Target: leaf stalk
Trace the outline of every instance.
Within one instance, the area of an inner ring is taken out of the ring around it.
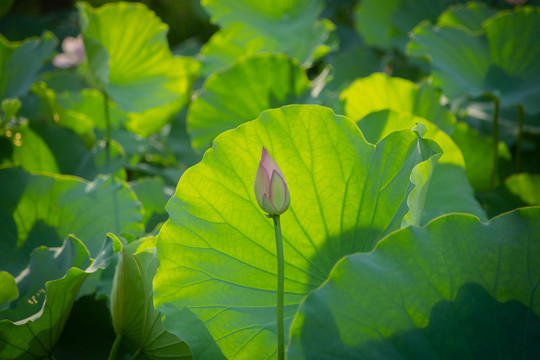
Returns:
[[[280,220],[280,215],[272,216],[274,224],[276,241],[277,261],[277,325],[278,347],[278,360],[284,360],[284,309],[283,311],[284,303],[284,256]]]

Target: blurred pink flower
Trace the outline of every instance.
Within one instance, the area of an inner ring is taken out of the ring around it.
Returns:
[[[71,37],[69,36],[64,39],[62,43],[62,49],[64,52],[59,54],[53,58],[52,63],[55,67],[60,68],[66,68],[73,67],[78,65],[84,61],[86,56],[82,37],[80,34],[76,37]]]

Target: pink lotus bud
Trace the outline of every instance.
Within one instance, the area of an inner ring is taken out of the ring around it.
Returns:
[[[290,204],[290,195],[283,174],[277,164],[264,147],[262,148],[262,154],[255,180],[254,188],[257,201],[260,207],[271,216],[279,215],[285,212],[288,208]]]
[[[64,52],[57,55],[52,61],[54,66],[60,68],[65,68],[77,66],[85,60],[85,52],[83,40],[81,35],[78,35],[76,38],[68,36],[63,40],[62,45],[62,49]]]

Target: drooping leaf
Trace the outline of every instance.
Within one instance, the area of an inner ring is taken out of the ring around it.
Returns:
[[[9,309],[0,313],[0,359],[41,359],[51,355],[54,347],[61,334],[81,285],[88,276],[96,271],[107,267],[112,257],[112,240],[107,240],[98,252],[95,260],[91,260],[88,251],[82,242],[74,237],[68,237],[60,248],[38,247],[32,253],[29,265],[16,279],[20,295],[16,301],[12,303]]]
[[[465,29],[451,26],[434,26],[424,22],[415,29],[407,50],[410,55],[430,58],[434,85],[441,87],[445,95],[452,99],[462,96],[477,97],[488,94],[499,98],[502,107],[523,106],[527,112],[534,114],[540,112],[540,64],[537,60],[540,55],[540,46],[536,34],[540,33],[540,8],[524,7],[511,11],[504,11],[482,23],[483,33],[474,34]]]
[[[400,227],[401,223],[419,223],[421,216],[422,202],[431,171],[438,156],[438,146],[409,130],[392,133],[375,146],[366,142],[354,122],[333,113],[330,109],[313,105],[293,105],[263,112],[259,118],[219,136],[199,164],[187,170],[179,182],[175,196],[168,202],[169,219],[162,228],[157,241],[157,250],[160,266],[154,281],[154,299],[156,306],[162,313],[165,328],[189,344],[195,358],[206,359],[234,358],[272,358],[276,356],[275,314],[276,254],[272,221],[264,216],[256,201],[253,185],[262,147],[266,147],[283,172],[291,197],[290,209],[281,216],[285,257],[285,322],[287,330],[300,300],[323,282],[334,265],[343,255],[359,251],[369,251],[382,236]]]
[[[525,204],[532,205],[540,205],[540,174],[533,174],[521,173],[519,174],[515,174],[511,176],[505,180],[505,185],[509,190],[513,194],[521,199]]]
[[[309,66],[314,60],[330,51],[325,43],[329,34],[333,30],[333,26],[328,20],[318,20],[324,4],[321,0],[279,0],[275,1],[235,0],[218,1],[214,0],[206,0],[201,3],[211,15],[211,21],[223,27],[201,49],[203,64],[203,72],[207,75],[230,65],[241,56],[264,52],[279,53],[284,53],[295,59],[304,66]]]
[[[152,281],[158,267],[158,260],[156,256],[155,237],[135,241],[129,244],[125,244],[119,258],[111,294],[111,312],[113,324],[116,334],[122,336],[123,344],[132,352],[139,352],[150,360],[191,358],[189,347],[177,337],[164,329],[160,316],[160,312],[153,307],[153,292]]]
[[[424,228],[411,227],[396,232],[381,241],[373,252],[368,254],[356,254],[343,258],[334,269],[325,285],[308,296],[301,306],[292,326],[292,340],[288,351],[289,359],[319,358],[324,359],[394,358],[399,359],[452,359],[537,358],[540,354],[540,344],[536,340],[540,335],[540,294],[537,290],[540,279],[540,260],[536,255],[540,250],[540,208],[527,208],[505,214],[486,224],[471,216],[459,214],[441,217]]]
[[[471,31],[483,31],[482,24],[487,19],[496,14],[495,10],[489,7],[485,3],[477,2],[468,2],[465,4],[460,4],[449,7],[448,9],[441,14],[437,21],[437,26],[446,26],[463,27]]]
[[[79,6],[81,25],[90,71],[98,87],[106,92],[118,105],[121,110],[130,113],[138,113],[151,112],[152,116],[145,119],[153,125],[145,124],[146,131],[143,135],[147,135],[150,130],[160,129],[172,114],[178,111],[188,99],[193,79],[199,65],[192,59],[173,56],[168,46],[166,35],[168,28],[158,17],[143,4],[122,2],[108,4],[96,9],[83,2]]]
[[[106,233],[114,229],[117,233],[125,232],[140,234],[143,230],[140,221],[142,217],[141,208],[133,193],[126,184],[107,177],[99,177],[92,182],[87,182],[75,177],[58,175],[30,174],[19,168],[5,168],[0,171],[0,192],[3,200],[0,204],[0,226],[2,230],[0,245],[0,268],[15,274],[27,265],[29,253],[38,245],[59,246],[63,238],[69,234],[74,234],[84,242],[93,258],[97,255]]]
[[[459,2],[450,0],[387,0],[383,2],[376,0],[362,0],[355,10],[355,24],[357,29],[363,37],[367,44],[387,50],[394,48],[403,51],[408,40],[408,32],[412,30],[415,26],[423,20],[435,21],[439,15],[446,9],[449,4]]]
[[[245,58],[227,70],[213,74],[206,81],[201,92],[191,105],[186,119],[188,131],[191,137],[194,149],[206,150],[216,136],[225,131],[234,128],[243,123],[255,119],[264,110],[288,104],[294,101],[308,89],[309,81],[305,72],[299,66],[296,61],[290,59],[283,55],[271,55],[266,54]]]
[[[388,109],[403,111],[422,117],[430,121],[447,133],[451,134],[455,125],[456,119],[441,103],[441,92],[428,83],[419,86],[410,81],[395,77],[391,77],[383,73],[375,73],[367,77],[357,80],[349,87],[342,92],[341,99],[345,104],[345,114],[355,120],[361,119],[370,113],[381,110]]]
[[[491,169],[493,165],[492,159],[493,157],[493,138],[481,136],[477,131],[473,129],[465,122],[458,122],[454,131],[452,138],[459,147],[463,154],[466,165],[466,171],[468,180],[475,190],[480,191],[489,191]],[[498,151],[500,162],[511,159],[510,153],[505,143],[499,142],[499,147]],[[495,184],[501,183],[498,175],[497,175]]]
[[[391,110],[385,110],[369,114],[357,123],[368,141],[375,143],[387,136],[390,132],[414,128],[416,124],[421,123],[425,125],[427,131],[423,134],[424,138],[433,140],[440,146],[443,153],[433,171],[431,177],[423,211],[421,224],[425,224],[431,220],[441,215],[451,213],[465,213],[472,214],[483,220],[487,220],[486,214],[474,196],[474,191],[467,179],[464,158],[459,148],[449,136],[428,120],[408,113]]]
[[[40,39],[28,39],[22,42],[10,42],[2,35],[0,35],[0,72],[2,76],[0,79],[0,99],[15,97],[26,94],[35,80],[37,74],[45,61],[52,53],[56,45],[57,41],[53,34],[49,32],[44,32]]]

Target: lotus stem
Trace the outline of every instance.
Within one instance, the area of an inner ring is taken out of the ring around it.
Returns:
[[[522,148],[523,128],[523,124],[524,110],[522,105],[518,105],[518,130],[516,146],[516,162],[515,164],[516,170],[518,173],[521,169],[521,154]]]
[[[109,360],[114,360],[116,359],[116,355],[123,335],[119,334],[116,337],[111,349],[108,359]]]
[[[283,319],[284,312],[283,307],[284,301],[284,256],[280,220],[280,216],[278,215],[272,217],[274,223],[276,243],[277,257],[277,324],[278,346],[278,360],[284,360],[284,317]]]
[[[106,141],[105,145],[107,162],[109,161],[110,155],[110,151],[111,129],[110,113],[109,108],[109,97],[106,91],[102,91],[104,98],[104,109],[106,128],[106,137],[105,141]]]
[[[497,176],[498,166],[498,158],[499,128],[498,124],[499,102],[499,98],[493,97],[494,106],[493,117],[493,161],[491,174],[490,179],[490,184],[489,186],[490,192],[494,190],[495,186],[495,181]]]
[[[139,357],[141,353],[141,349],[139,348],[133,355],[131,358],[131,360],[135,360]]]

